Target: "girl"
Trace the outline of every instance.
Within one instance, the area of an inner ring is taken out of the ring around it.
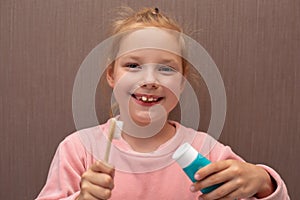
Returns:
[[[184,142],[188,142],[200,151],[201,147],[208,136],[204,133],[189,129],[176,122],[168,120],[169,113],[174,109],[178,102],[179,97],[185,85],[188,68],[187,62],[180,55],[184,54],[184,44],[174,32],[182,33],[181,29],[175,22],[159,12],[158,9],[146,8],[115,22],[113,34],[124,33],[115,47],[116,59],[108,66],[106,75],[108,83],[112,88],[121,113],[117,118],[124,122],[121,139],[113,140],[111,159],[112,166],[100,160],[104,155],[109,126],[111,119],[105,124],[79,131],[67,137],[59,146],[51,165],[46,184],[37,198],[38,200],[63,199],[89,200],[100,199],[186,199],[259,199],[280,200],[289,199],[285,184],[277,173],[267,166],[250,164],[244,161],[229,148],[215,141],[214,146],[207,156],[213,163],[197,171],[195,175],[197,182],[192,183],[176,163],[171,158],[176,149]],[[199,190],[222,182],[220,187],[207,194],[202,194]]]

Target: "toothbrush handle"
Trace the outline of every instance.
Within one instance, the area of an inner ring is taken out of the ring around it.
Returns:
[[[115,120],[111,120],[111,122],[109,130],[108,139],[105,153],[104,158],[104,160],[107,164],[109,160],[109,158],[111,146],[112,141],[114,137],[115,127],[116,123]]]

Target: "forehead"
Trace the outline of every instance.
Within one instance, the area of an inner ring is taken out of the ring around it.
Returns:
[[[147,27],[149,28],[140,29],[133,31],[129,32],[122,36],[121,41],[120,39],[119,50],[117,56],[120,56],[129,52],[146,49],[155,49],[164,51],[172,53],[177,55],[181,55],[181,50],[182,52],[180,41],[180,33],[176,31],[166,29],[151,27]]]
[[[119,61],[121,61],[120,60],[129,62],[129,61],[133,62],[137,62],[140,64],[152,63],[165,64],[169,63],[170,64],[175,64],[179,66],[181,66],[181,61],[182,61],[181,57],[171,52],[159,49],[155,49],[145,48],[146,49],[141,49],[132,51],[124,54],[120,56],[115,60]]]

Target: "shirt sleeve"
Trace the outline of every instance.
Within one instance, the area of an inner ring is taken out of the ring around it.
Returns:
[[[256,165],[259,166],[265,169],[269,174],[276,182],[277,186],[276,190],[270,195],[264,198],[258,199],[261,200],[288,200],[290,199],[288,193],[285,183],[277,172],[271,168],[265,165],[259,164]],[[217,143],[214,147],[209,156],[211,160],[212,161],[216,161],[230,159],[245,161],[243,159],[233,152],[231,148],[220,143]],[[252,197],[251,200],[257,200],[257,198]]]
[[[80,185],[81,177],[82,173],[86,171],[86,160],[85,162],[86,155],[84,147],[80,143],[74,136],[70,136],[60,143],[52,161],[48,175],[46,183],[36,200],[73,200],[79,195],[80,189]]]

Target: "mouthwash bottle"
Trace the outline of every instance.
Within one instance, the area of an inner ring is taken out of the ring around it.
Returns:
[[[175,151],[172,157],[180,166],[190,179],[193,182],[197,182],[194,178],[195,173],[201,168],[211,163],[211,161],[206,158],[199,153],[188,143],[184,143]],[[217,185],[210,186],[201,190],[201,192],[205,194],[210,192],[219,187],[222,184],[215,184]]]

